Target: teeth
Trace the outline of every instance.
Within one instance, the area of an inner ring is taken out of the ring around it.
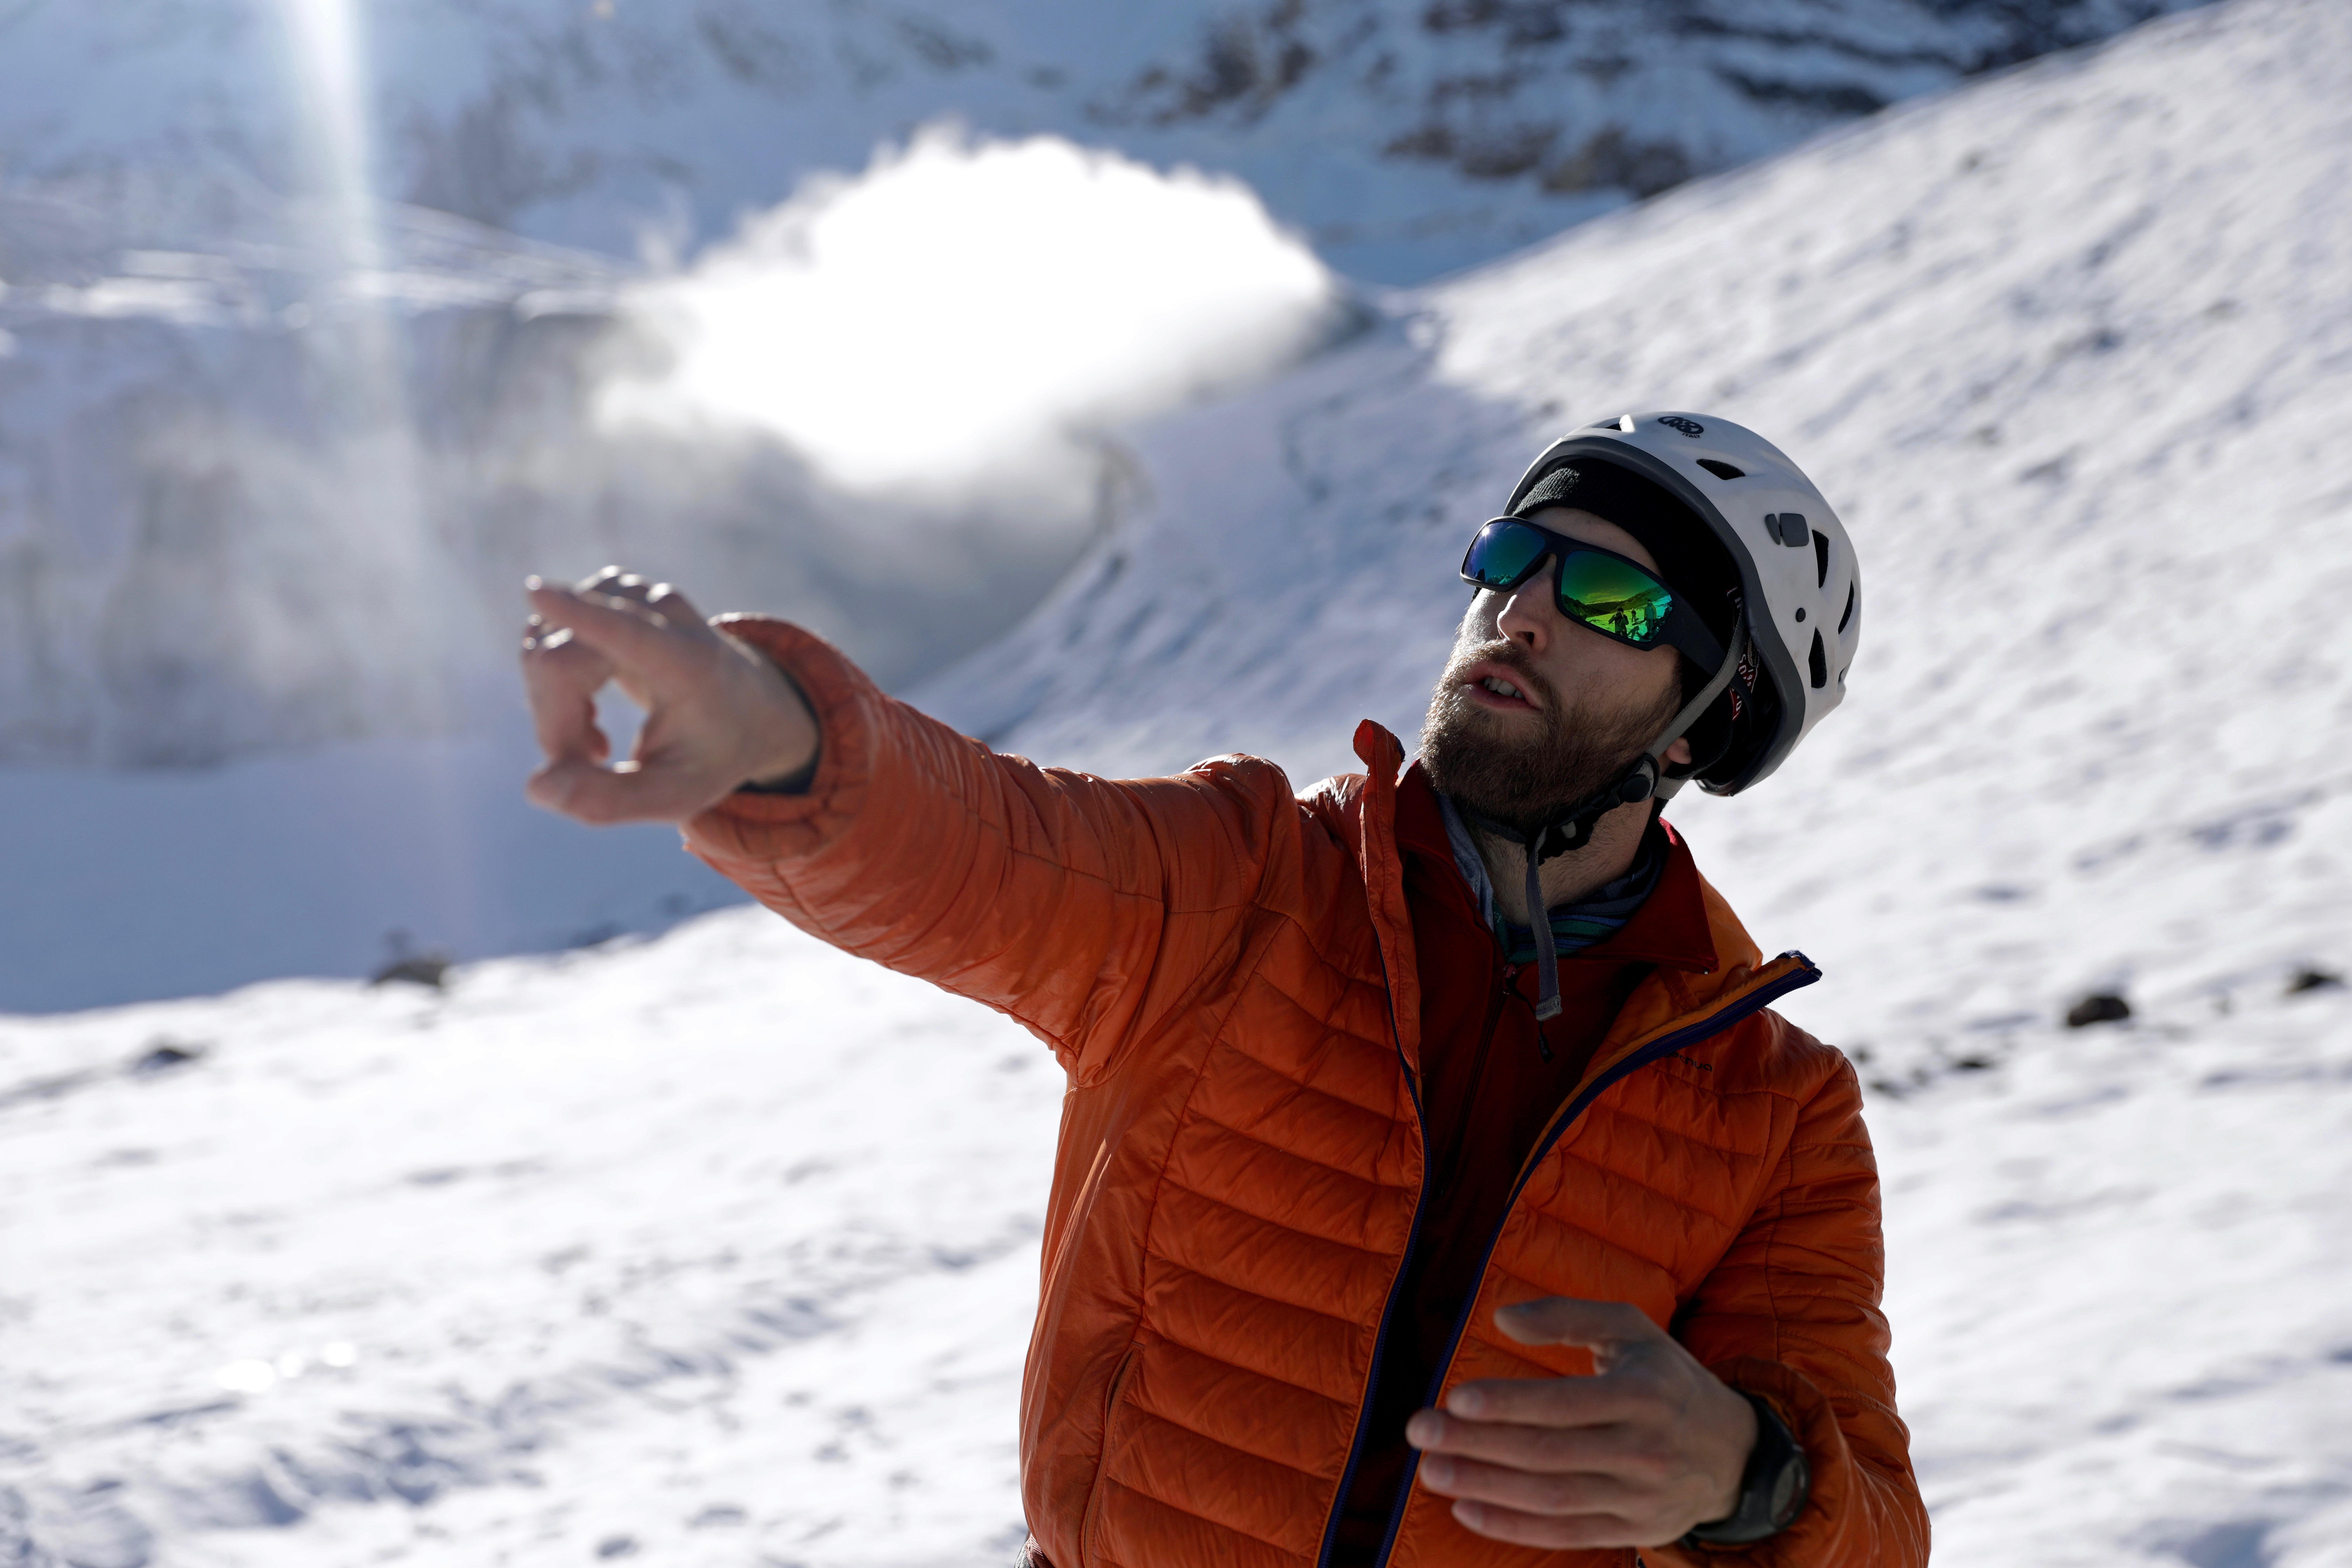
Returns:
[[[1487,689],[1499,695],[1517,699],[1522,695],[1517,689],[1507,681],[1498,677],[1488,677],[1482,683]]]

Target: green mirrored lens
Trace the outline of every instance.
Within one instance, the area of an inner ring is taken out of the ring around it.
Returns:
[[[1591,627],[1643,647],[1655,641],[1674,602],[1672,592],[1633,565],[1608,556],[1572,551],[1559,563],[1558,594],[1562,612]]]
[[[1463,575],[1486,587],[1506,588],[1515,584],[1549,547],[1541,534],[1533,529],[1503,519],[1488,522],[1473,541],[1463,568]]]

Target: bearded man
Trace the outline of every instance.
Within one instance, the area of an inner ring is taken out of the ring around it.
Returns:
[[[1553,443],[1470,545],[1462,574],[1476,589],[1430,707],[1418,762],[1372,723],[1356,738],[1366,770],[1296,795],[1269,762],[1220,757],[1174,778],[1111,782],[1002,756],[891,700],[818,637],[754,616],[706,621],[676,591],[613,571],[574,590],[534,583],[525,673],[548,763],[530,784],[538,803],[587,821],[677,820],[693,850],[803,931],[1012,1015],[1048,1044],[1069,1076],[1020,1430],[1029,1562],[1067,1568],[1342,1568],[1728,1563],[1859,1568],[1924,1563],[1928,1536],[1888,1371],[1876,1178],[1852,1068],[1767,1005],[1819,975],[1801,953],[1765,959],[1658,812],[1683,782],[1733,794],[1764,778],[1841,696],[1859,632],[1858,577],[1847,536],[1816,488],[1776,447],[1726,420],[1674,413],[1619,416]],[[634,761],[613,767],[593,697],[614,679],[649,712]]]

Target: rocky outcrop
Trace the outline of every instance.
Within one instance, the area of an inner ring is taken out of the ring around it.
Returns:
[[[1190,55],[1152,63],[1092,105],[1099,123],[1159,128],[1209,121],[1260,135],[1301,135],[1309,122],[1374,136],[1381,157],[1441,165],[1471,181],[1523,181],[1549,194],[1610,191],[1636,198],[1778,148],[1808,132],[1983,72],[2095,38],[2189,4],[2192,0],[1965,0],[1938,6],[1902,0],[1806,12],[1801,26],[1789,12],[1740,0],[1267,0],[1211,15]],[[1298,110],[1279,131],[1261,131],[1296,101]]]

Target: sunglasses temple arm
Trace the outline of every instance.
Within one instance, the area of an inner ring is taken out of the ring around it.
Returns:
[[[1735,626],[1730,644],[1723,661],[1710,680],[1670,720],[1657,739],[1647,749],[1647,755],[1657,769],[1654,795],[1661,799],[1670,798],[1684,781],[1667,778],[1663,772],[1664,752],[1689,729],[1730,683],[1748,647],[1748,624],[1743,612]]]

